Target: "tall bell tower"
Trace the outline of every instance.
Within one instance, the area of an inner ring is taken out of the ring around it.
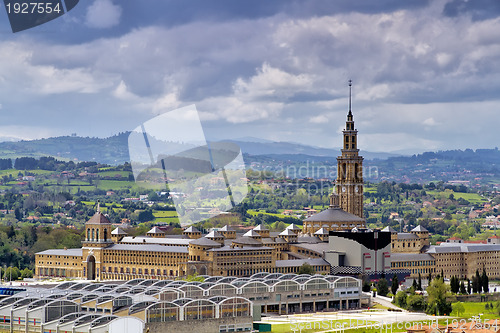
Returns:
[[[342,210],[355,215],[363,219],[363,168],[362,170],[363,157],[359,155],[359,150],[357,147],[357,130],[355,129],[353,117],[351,109],[351,95],[352,81],[349,79],[349,109],[347,117],[346,126],[343,132],[343,147],[341,150],[341,155],[337,159],[337,167],[338,173],[336,183],[336,189],[339,200],[339,204]]]

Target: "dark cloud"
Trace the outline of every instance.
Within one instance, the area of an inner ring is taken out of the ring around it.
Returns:
[[[496,0],[453,0],[445,5],[443,12],[444,15],[450,17],[457,17],[463,15],[471,15],[473,20],[482,20],[494,18],[500,16],[500,1]]]
[[[340,0],[310,0],[306,1],[298,0],[258,0],[246,1],[224,0],[189,0],[185,1],[171,0],[148,0],[136,1],[132,0],[124,1],[114,0],[113,3],[122,9],[119,23],[111,25],[105,29],[91,29],[84,23],[88,20],[87,13],[89,8],[94,4],[95,0],[80,1],[71,12],[60,18],[33,29],[27,30],[21,34],[26,35],[35,35],[40,38],[61,43],[70,44],[86,42],[99,38],[116,38],[134,29],[154,25],[163,26],[169,28],[201,21],[216,22],[231,21],[245,19],[252,20],[279,15],[302,18],[352,12],[369,13],[393,12],[397,10],[421,8],[428,5],[429,0],[368,0],[362,1]],[[6,16],[0,29],[9,30]],[[1,15],[6,15],[4,11]]]

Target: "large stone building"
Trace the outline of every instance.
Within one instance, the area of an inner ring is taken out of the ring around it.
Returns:
[[[57,277],[80,278],[92,280],[127,280],[139,278],[169,279],[194,274],[245,277],[259,272],[278,273],[298,273],[301,266],[306,262],[313,266],[317,273],[330,273],[330,266],[322,257],[308,258],[302,257],[290,251],[291,245],[312,242],[321,242],[320,237],[297,237],[301,229],[292,224],[282,232],[271,232],[261,225],[243,234],[238,233],[229,226],[224,227],[219,231],[214,231],[204,235],[194,227],[190,227],[180,236],[166,234],[156,227],[150,230],[146,236],[130,237],[121,227],[111,231],[112,224],[99,210],[86,224],[85,231],[86,238],[81,249],[52,249],[37,253],[35,274],[39,277]]]

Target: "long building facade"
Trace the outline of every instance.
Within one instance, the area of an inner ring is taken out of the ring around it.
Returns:
[[[276,273],[298,273],[303,263],[310,263],[317,273],[324,274],[330,273],[330,266],[322,257],[311,260],[290,253],[290,245],[302,242],[321,242],[320,237],[302,237],[299,241],[299,233],[301,229],[291,224],[284,232],[272,233],[265,227],[259,226],[243,234],[238,234],[229,226],[205,235],[193,227],[186,229],[181,237],[164,234],[158,227],[153,228],[146,236],[130,237],[120,228],[112,229],[112,224],[99,210],[86,224],[85,233],[86,237],[81,249],[51,249],[37,253],[35,273],[37,277],[54,277],[81,278],[91,280],[129,280],[139,278],[170,279],[194,274],[207,275],[245,277],[261,272]]]

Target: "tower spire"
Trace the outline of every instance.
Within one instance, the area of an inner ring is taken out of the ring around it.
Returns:
[[[352,89],[352,81],[351,78],[348,82],[349,88],[349,111],[348,116],[352,117],[351,106]]]

